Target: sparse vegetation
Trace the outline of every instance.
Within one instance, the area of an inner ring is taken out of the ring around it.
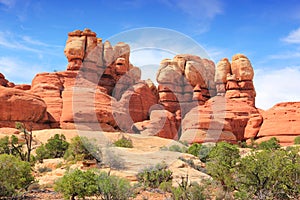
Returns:
[[[132,194],[131,187],[128,181],[124,179],[113,176],[109,176],[106,172],[102,172],[91,170],[83,171],[76,169],[76,170],[69,172],[56,182],[55,186],[55,190],[59,192],[63,193],[65,199],[70,199],[74,200],[76,197],[83,198],[91,196],[95,196],[99,199],[104,200],[125,200],[129,198]]]
[[[116,147],[132,148],[133,148],[133,144],[131,139],[126,137],[123,135],[122,136],[122,137],[113,143]]]
[[[172,198],[175,200],[203,200],[207,199],[204,194],[204,188],[202,187],[197,183],[189,183],[188,176],[188,175],[185,177],[181,177],[181,182],[178,187],[173,187],[171,188]]]
[[[115,153],[113,148],[108,148],[104,151],[103,164],[109,165],[109,168],[113,169],[120,170],[125,168],[125,160],[119,156],[117,155],[119,154]]]
[[[187,151],[187,147],[183,145],[179,146],[181,145],[175,145],[177,144],[173,145],[172,145],[168,147],[165,146],[160,148],[160,150],[165,151],[170,151],[182,153],[186,153]]]
[[[158,164],[154,166],[143,169],[142,171],[137,174],[137,178],[138,180],[144,187],[157,188],[163,183],[168,182],[172,180],[172,172],[168,169],[166,164],[162,163],[163,164]]]

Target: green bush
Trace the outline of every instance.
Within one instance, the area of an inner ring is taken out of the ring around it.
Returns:
[[[161,183],[171,181],[172,179],[172,173],[171,171],[167,169],[167,165],[163,163],[164,164],[158,164],[155,166],[149,167],[144,169],[140,172],[137,175],[138,182],[139,182],[145,186],[146,187],[154,188],[158,188],[159,187]]]
[[[0,156],[0,197],[9,197],[17,195],[20,192],[24,191],[34,180],[34,178],[31,173],[31,168],[30,163],[24,161],[18,160],[20,159],[16,157],[11,155],[3,154],[1,155]]]
[[[126,137],[122,135],[122,137],[113,143],[115,146],[120,147],[129,148],[133,148],[133,144],[131,139],[130,138],[126,138]]]
[[[47,140],[47,142],[44,146],[43,144],[39,147],[36,150],[37,158],[41,163],[43,159],[54,158],[59,158],[63,157],[65,153],[69,146],[69,144],[66,140],[66,138],[63,134],[59,135],[60,134],[55,134],[54,136]]]
[[[132,195],[133,194],[131,186],[128,180],[114,176],[110,176],[105,172],[101,172],[96,178],[96,184],[97,188],[96,195],[97,196],[101,199],[106,200],[125,200],[129,199]]]
[[[91,196],[95,196],[99,199],[106,200],[127,200],[132,194],[130,183],[126,180],[115,176],[109,176],[106,172],[102,172],[91,170],[83,171],[76,169],[75,171],[69,172],[56,182],[54,187],[56,191],[63,193],[65,199],[75,199],[75,197],[83,198]]]
[[[97,189],[95,178],[95,174],[92,170],[88,170],[85,172],[78,169],[76,169],[76,170],[68,172],[61,178],[55,183],[54,188],[57,192],[61,192],[63,195],[65,199],[70,199],[74,200],[76,198],[74,197],[84,198],[88,196],[91,196],[95,194]]]
[[[88,138],[84,137],[77,136],[73,138],[72,139],[66,152],[65,151],[64,159],[69,160],[77,160],[75,161],[84,160],[92,160],[94,159],[94,155],[92,154],[96,154],[98,155],[100,151],[96,144],[92,143]]]
[[[206,163],[207,160],[210,152],[214,147],[214,145],[212,144],[203,144],[199,151],[199,155],[198,155],[200,160],[205,163]]]
[[[187,153],[191,154],[197,157],[199,156],[199,152],[202,146],[202,145],[198,143],[194,143],[188,148]]]
[[[10,137],[6,136],[0,139],[0,154],[10,154],[9,138]]]
[[[294,144],[296,145],[300,144],[300,136],[297,136],[294,140]]]
[[[258,149],[265,150],[274,150],[280,148],[279,140],[277,138],[273,137],[270,140],[261,142],[258,146]]]
[[[237,190],[236,197],[240,199],[300,199],[300,161],[299,148],[290,148],[286,150],[280,149],[272,151],[267,150],[263,150],[260,152],[254,152],[240,159],[238,166],[236,170],[235,187]]]

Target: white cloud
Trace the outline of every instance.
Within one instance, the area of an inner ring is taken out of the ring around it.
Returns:
[[[271,55],[266,58],[272,60],[274,59],[277,60],[283,60],[287,59],[300,58],[300,52],[294,51],[290,51],[292,52],[285,52],[278,54]]]
[[[287,67],[282,69],[277,69],[269,71],[270,70],[256,70],[254,80],[255,88],[257,93],[256,102],[256,106],[259,108],[266,109],[270,108],[276,104],[276,103],[292,101],[300,101],[300,86],[299,88],[300,82],[300,67]]]
[[[300,44],[300,28],[297,29],[289,33],[289,35],[282,39],[283,41],[288,43],[295,44]]]
[[[62,54],[60,53],[63,52],[63,46],[48,44],[32,38],[28,36],[17,35],[11,32],[7,31],[3,32],[0,31],[0,48],[2,45],[2,47],[11,49],[19,51],[25,51],[34,53],[38,54],[38,57],[44,57],[45,54],[50,55],[58,56]]]
[[[12,57],[0,57],[0,71],[6,78],[8,80],[15,83],[31,83],[31,82],[33,78],[36,74],[44,70],[41,66],[33,65],[30,63],[26,63]]]

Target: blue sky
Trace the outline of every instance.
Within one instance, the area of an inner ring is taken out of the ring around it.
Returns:
[[[78,29],[90,28],[105,40],[125,31],[138,28],[149,27],[156,27],[174,30],[188,36],[201,45],[207,51],[210,58],[217,62],[224,57],[230,58],[237,53],[244,53],[251,61],[256,73],[254,81],[257,93],[257,106],[266,109],[278,102],[285,101],[300,101],[300,1],[296,0],[183,0],[125,0],[121,1],[113,0],[108,1],[100,0],[72,1],[50,0],[0,0],[0,71],[11,81],[17,83],[30,83],[36,73],[41,72],[64,71],[67,64],[63,51],[68,32]],[[137,55],[133,56],[131,62],[138,66],[144,62],[158,65],[161,57]],[[147,75],[155,77],[155,70],[145,69]],[[163,52],[160,56],[169,56]]]

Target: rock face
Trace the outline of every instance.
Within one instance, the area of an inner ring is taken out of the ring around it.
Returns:
[[[15,122],[22,122],[29,125],[33,128],[49,128],[46,123],[48,119],[46,113],[46,109],[47,107],[45,103],[39,96],[25,92],[21,90],[10,88],[6,88],[0,85],[0,127],[15,127]]]
[[[169,138],[173,139],[178,137],[178,130],[179,132],[182,117],[193,107],[199,104],[204,104],[210,97],[215,95],[216,91],[214,81],[215,66],[213,62],[209,60],[201,58],[197,56],[186,54],[180,54],[182,55],[177,55],[172,59],[164,59],[161,63],[156,79],[159,84],[158,86],[159,104],[163,106],[159,110],[155,110],[155,114],[150,113],[150,121],[149,125],[144,132],[150,135],[157,135],[161,137]],[[162,127],[159,132],[158,127]],[[162,122],[163,128],[161,125]]]
[[[221,60],[217,65],[214,79],[216,84],[217,96],[211,98],[202,105],[197,106],[187,113],[182,123],[182,135],[180,139],[191,143],[196,142],[213,142],[225,140],[225,141],[236,142],[251,138],[255,138],[262,122],[262,117],[259,112],[255,107],[255,90],[253,84],[253,69],[250,62],[247,57],[241,54],[238,54],[232,57],[232,62],[231,64],[227,58]]]
[[[264,112],[263,117],[264,122],[263,123],[257,136],[259,142],[267,140],[271,138],[271,137],[275,137],[279,140],[281,144],[286,145],[290,145],[294,143],[295,137],[300,135],[300,125],[299,121],[300,117],[300,102],[286,102],[284,103],[280,103],[276,105],[270,109]]]
[[[106,40],[103,44],[101,38],[97,38],[97,34],[86,28],[84,31],[77,30],[69,33],[64,51],[69,63],[67,67],[67,71],[62,72],[46,73],[37,74],[33,80],[30,92],[39,96],[45,101],[47,108],[48,123],[53,128],[71,129],[76,128],[95,129],[99,123],[101,130],[110,131],[115,131],[115,129],[121,129],[125,131],[131,131],[131,127],[133,123],[149,119],[150,114],[149,110],[152,105],[157,104],[157,92],[154,86],[140,80],[141,74],[140,69],[131,65],[129,60],[130,52],[130,48],[128,44],[121,42],[113,46]]]

